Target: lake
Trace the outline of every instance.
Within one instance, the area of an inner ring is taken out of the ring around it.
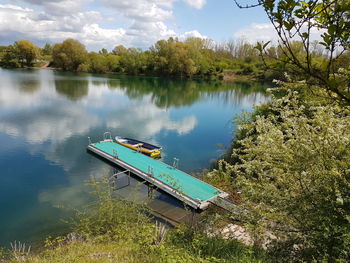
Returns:
[[[29,243],[39,242],[45,236],[64,233],[68,227],[60,220],[69,214],[69,208],[80,208],[91,199],[86,181],[92,177],[99,178],[112,175],[114,170],[112,166],[86,152],[89,136],[93,142],[101,140],[104,131],[110,131],[113,136],[119,135],[144,140],[163,147],[162,161],[172,165],[174,157],[179,158],[179,168],[189,173],[196,173],[209,166],[221,155],[232,139],[232,118],[243,110],[250,111],[253,105],[268,101],[268,96],[265,91],[268,85],[259,83],[225,83],[217,81],[185,80],[166,78],[67,73],[49,70],[0,70],[0,246],[9,246],[10,242],[16,240]],[[118,193],[123,197],[134,198],[139,195],[143,198],[145,189],[137,179],[133,179],[127,187],[121,187]],[[160,206],[160,202],[173,206],[180,206],[177,202],[162,193],[157,193],[155,207]],[[60,209],[56,206],[62,206],[68,209]]]

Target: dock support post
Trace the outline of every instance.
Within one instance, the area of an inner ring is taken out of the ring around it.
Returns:
[[[152,199],[153,197],[154,187],[153,189],[152,185],[148,185],[148,197]]]
[[[179,160],[178,158],[174,158],[173,164],[173,168],[176,169],[178,168]]]

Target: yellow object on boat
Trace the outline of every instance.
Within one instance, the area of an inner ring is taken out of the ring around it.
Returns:
[[[153,158],[157,158],[160,157],[162,148],[158,146],[153,145],[148,143],[133,139],[128,138],[124,138],[120,137],[117,136],[115,139],[116,142],[121,145],[136,151],[140,152]]]

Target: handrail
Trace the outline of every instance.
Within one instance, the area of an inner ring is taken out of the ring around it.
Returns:
[[[105,132],[103,135],[103,140],[105,141],[109,141],[107,140],[112,141],[112,137],[110,132]]]

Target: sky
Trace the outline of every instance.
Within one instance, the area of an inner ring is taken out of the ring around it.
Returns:
[[[275,34],[262,9],[258,7],[250,9],[239,9],[232,0],[100,0],[0,0],[0,45],[8,45],[18,40],[24,39],[29,40],[41,47],[46,43],[57,43],[71,37],[82,42],[91,51],[97,51],[103,48],[111,50],[118,45],[146,49],[153,45],[157,40],[177,37],[181,40],[191,37],[197,37],[208,38],[218,42],[234,39],[244,39],[250,42],[265,41],[275,38]]]

